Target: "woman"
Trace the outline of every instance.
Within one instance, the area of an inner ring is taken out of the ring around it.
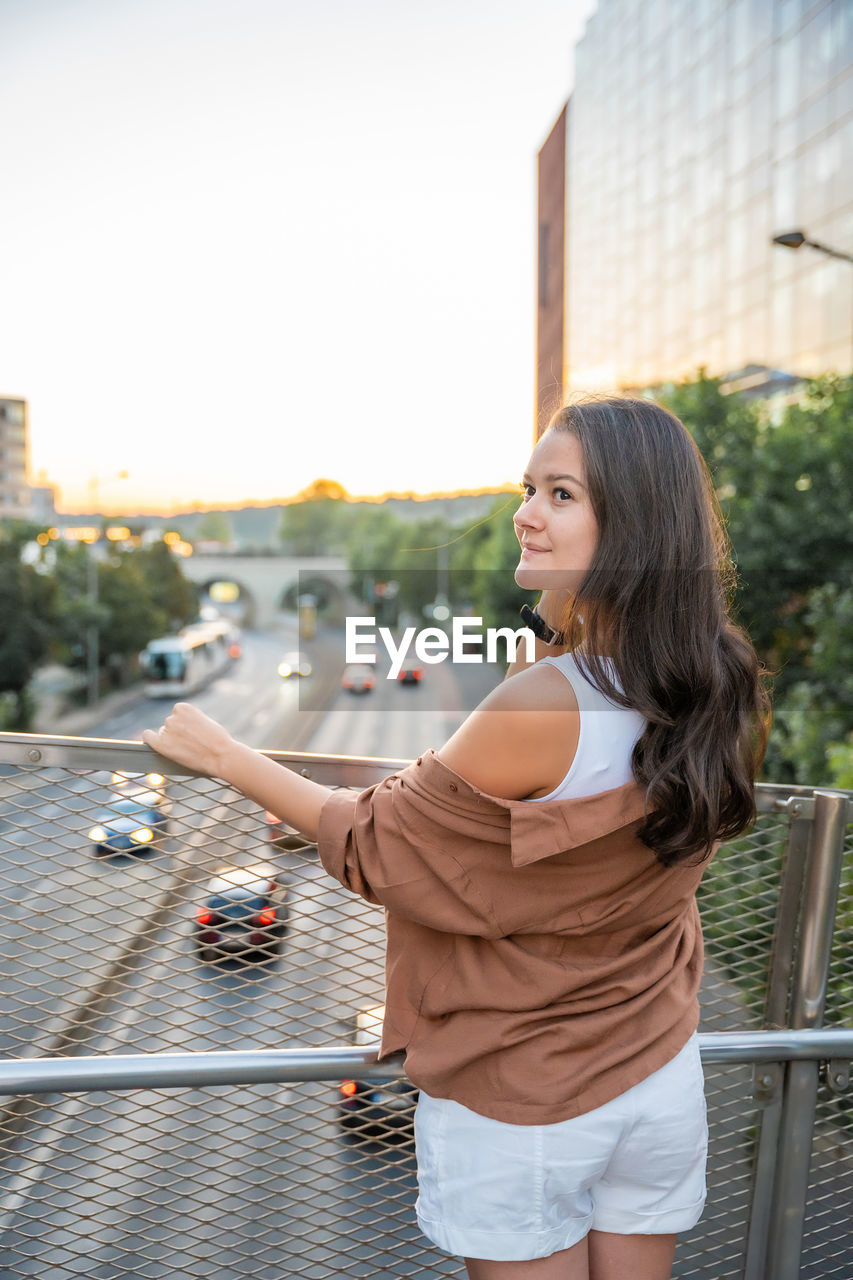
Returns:
[[[189,705],[180,705],[146,744],[199,772],[219,776],[314,839],[325,868],[351,890],[387,908],[387,986],[382,1055],[405,1049],[407,1072],[420,1091],[416,1122],[420,1226],[439,1247],[464,1257],[471,1280],[658,1280],[670,1276],[677,1233],[696,1224],[703,1206],[707,1134],[696,1032],[702,952],[694,890],[719,841],[742,833],[754,819],[753,783],[766,743],[768,712],[761,672],[749,640],[729,619],[732,567],[705,465],[680,421],[646,400],[601,399],[562,408],[532,453],[515,522],[521,553],[515,581],[540,591],[535,662],[516,657],[503,684],[491,693],[442,748],[360,795],[330,791],[256,754]]]

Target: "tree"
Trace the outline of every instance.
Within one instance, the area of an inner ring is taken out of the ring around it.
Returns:
[[[466,591],[475,615],[483,617],[485,626],[521,627],[519,610],[523,602],[534,603],[540,593],[522,591],[514,582],[513,574],[519,560],[519,546],[515,533],[512,517],[519,504],[519,496],[512,494],[496,499],[486,519],[475,526],[454,546],[454,564],[460,587]]]
[[[55,600],[55,585],[51,576],[23,559],[25,548],[34,545],[32,539],[38,530],[22,524],[4,526],[0,531],[0,618],[4,619],[0,633],[0,694],[10,694],[11,707],[8,715],[4,716],[5,726],[14,731],[27,731],[31,725],[32,707],[28,692],[28,684],[37,668],[49,652],[51,624],[54,616]]]
[[[723,393],[720,378],[708,377],[704,369],[700,369],[696,378],[669,386],[660,393],[659,400],[681,420],[690,432],[707,464],[721,505],[725,508],[739,495],[751,490],[756,469],[760,466],[761,448],[766,439],[767,424],[763,419],[758,403],[745,400],[741,395]]]
[[[132,553],[138,558],[154,608],[163,613],[167,621],[166,629],[173,632],[193,620],[198,614],[199,603],[197,586],[184,576],[179,561],[164,542],[160,541]]]
[[[770,424],[762,434],[760,458],[747,486],[729,506],[729,529],[743,582],[745,621],[768,662],[779,671],[776,691],[783,691],[807,675],[806,660],[815,634],[807,619],[811,593],[827,581],[845,586],[853,570],[853,523],[849,497],[853,483],[853,452],[850,448],[850,424],[853,417],[853,388],[849,379],[825,378],[812,381],[801,403],[789,406],[777,425]]]
[[[199,541],[214,541],[228,547],[234,542],[234,533],[232,519],[224,512],[208,512],[202,518],[195,531],[194,538]]]
[[[736,609],[765,663],[775,673],[774,720],[764,774],[775,781],[820,783],[845,774],[845,744],[853,727],[853,695],[849,683],[853,651],[851,607],[847,587],[853,572],[853,519],[849,497],[853,484],[853,452],[850,448],[850,425],[853,418],[853,380],[832,375],[812,380],[797,404],[788,405],[774,422],[767,406],[746,405],[740,395],[723,396],[718,381],[701,376],[697,381],[672,388],[663,399],[684,420],[708,460],[734,550],[739,579]]]
[[[347,544],[347,532],[355,517],[355,509],[347,500],[346,490],[334,480],[318,479],[300,493],[283,511],[280,529],[280,539],[294,556],[309,556],[334,553],[344,550]]]
[[[135,669],[135,658],[150,640],[179,628],[197,615],[197,589],[183,577],[178,562],[164,543],[155,543],[151,547],[122,550],[112,547],[94,564],[97,575],[97,600],[89,592],[90,556],[94,553],[87,547],[59,545],[55,572],[57,595],[55,641],[58,657],[72,668],[85,669],[88,661],[88,629],[97,626],[99,666],[109,670],[114,680],[121,681]]]

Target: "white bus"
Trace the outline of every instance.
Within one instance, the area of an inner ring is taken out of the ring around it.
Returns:
[[[239,632],[232,622],[222,619],[191,624],[176,635],[151,640],[140,656],[140,664],[146,677],[146,693],[152,697],[182,698],[197,691],[226,670],[240,654]]]

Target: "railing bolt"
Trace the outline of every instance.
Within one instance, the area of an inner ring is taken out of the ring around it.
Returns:
[[[28,760],[34,763],[37,763],[41,760],[42,756],[41,752],[35,748],[31,748],[27,753]]]
[[[759,1077],[759,1084],[765,1088],[770,1088],[773,1083],[773,1077],[770,1073],[765,1073]]]
[[[843,1072],[836,1072],[833,1076],[833,1080],[836,1086],[843,1087],[846,1082],[846,1078]]]
[[[301,776],[310,779],[311,775],[311,770],[307,767],[300,770]]]

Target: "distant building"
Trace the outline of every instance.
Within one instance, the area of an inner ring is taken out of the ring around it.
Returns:
[[[560,404],[563,392],[565,259],[564,254],[565,224],[566,152],[567,107],[564,107],[538,155],[538,224],[536,417],[538,431],[543,430],[555,408]]]
[[[30,492],[28,484],[28,409],[26,400],[14,398],[0,398],[0,519],[28,519],[30,515]]]
[[[575,50],[575,83],[565,120],[565,236],[564,333],[561,376],[562,392],[653,386],[694,375],[699,365],[736,383],[747,369],[754,395],[764,369],[769,384],[831,370],[849,373],[853,364],[853,267],[805,246],[795,251],[771,243],[773,235],[794,230],[845,253],[853,252],[853,31],[849,0],[723,1],[601,0]],[[539,202],[548,224],[560,175],[553,175]],[[552,354],[544,372],[539,360],[537,404],[555,375]],[[540,310],[540,339],[545,346],[552,317]]]
[[[30,518],[38,524],[51,525],[57,521],[56,502],[56,489],[49,485],[31,486],[29,490],[30,498]]]

